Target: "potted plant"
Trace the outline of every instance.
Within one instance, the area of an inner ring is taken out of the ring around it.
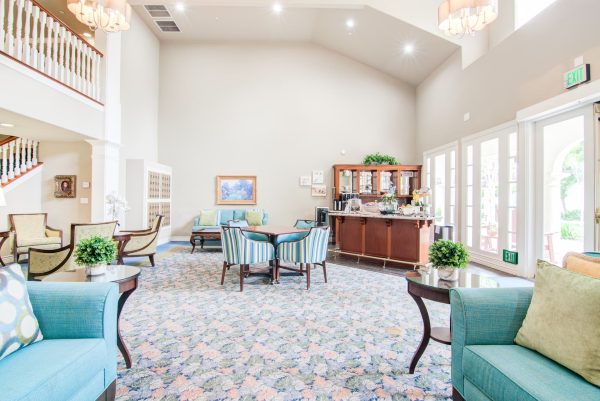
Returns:
[[[75,259],[75,263],[79,266],[85,267],[86,274],[92,276],[100,275],[105,273],[107,264],[111,263],[117,257],[117,248],[115,242],[109,238],[98,236],[92,236],[86,239],[82,239],[77,245],[74,253]]]
[[[431,263],[432,267],[438,270],[439,279],[450,281],[454,281],[458,279],[459,269],[465,268],[467,265],[469,257],[466,249],[462,243],[448,240],[438,240],[431,245],[429,251],[429,262]]]
[[[363,160],[363,165],[394,165],[398,164],[397,160],[392,156],[387,155],[383,155],[378,152],[374,154],[368,154]]]
[[[380,205],[379,209],[382,214],[391,214],[395,212],[397,208],[398,203],[396,197],[393,193],[387,193],[382,196],[382,197],[380,201]]]

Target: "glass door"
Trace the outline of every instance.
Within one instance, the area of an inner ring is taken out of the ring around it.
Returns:
[[[587,107],[553,117],[536,123],[536,201],[537,205],[536,220],[536,240],[538,257],[561,266],[564,255],[570,251],[582,252],[594,250],[594,234],[595,230],[594,209],[595,184],[594,157],[593,111],[591,105]]]

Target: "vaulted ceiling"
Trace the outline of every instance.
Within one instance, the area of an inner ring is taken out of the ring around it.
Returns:
[[[404,20],[352,0],[340,2],[329,0],[326,6],[318,7],[315,1],[301,1],[290,6],[284,2],[284,10],[278,15],[271,9],[272,2],[229,1],[213,2],[204,1],[181,3],[180,9],[173,2],[166,4],[159,1],[140,1],[134,8],[161,41],[170,42],[184,41],[205,42],[227,41],[308,42],[314,43],[373,67],[412,85],[418,85],[438,66],[460,47],[445,38],[421,28],[433,20],[421,18],[427,22],[418,27]],[[412,22],[416,11],[428,16],[430,10],[434,21],[437,0],[420,0],[411,2],[419,4],[427,10],[411,10]],[[152,18],[144,5],[166,5],[170,18]],[[156,20],[174,20],[181,32],[162,32],[156,24]],[[352,20],[355,26],[348,28],[347,21]],[[394,3],[406,0],[390,0]]]

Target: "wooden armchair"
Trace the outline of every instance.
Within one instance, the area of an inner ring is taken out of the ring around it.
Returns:
[[[73,254],[76,246],[81,240],[94,236],[100,236],[108,238],[113,238],[117,223],[115,220],[110,222],[83,224],[71,224],[71,240],[69,245],[55,249],[47,249],[29,248],[28,280],[41,280],[43,277],[58,271],[62,271],[75,268]]]
[[[19,256],[28,253],[29,248],[33,248],[50,250],[62,247],[62,230],[52,228],[47,225],[47,213],[34,213],[30,214],[9,214],[11,228],[9,229],[14,232],[13,261],[18,262]]]
[[[155,266],[154,256],[156,253],[157,242],[163,216],[158,214],[155,218],[151,227],[145,230],[126,230],[120,231],[120,234],[125,234],[130,235],[130,239],[120,251],[119,260],[122,261],[124,257],[148,257],[152,266]]]

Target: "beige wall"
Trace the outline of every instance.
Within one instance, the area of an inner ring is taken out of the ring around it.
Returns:
[[[573,67],[574,57],[583,56],[584,62],[592,64],[591,79],[597,79],[600,72],[600,24],[597,19],[600,14],[600,2],[593,0],[561,0],[544,12],[541,18],[536,18],[509,36],[480,59],[463,70],[461,66],[460,53],[451,57],[417,88],[417,114],[418,128],[417,147],[419,153],[514,119],[518,110],[563,93],[562,81],[563,73]],[[470,111],[471,120],[463,123],[463,114]]]
[[[215,176],[220,175],[258,175],[258,206],[269,210],[273,224],[292,224],[296,219],[314,216],[314,206],[330,206],[330,198],[311,198],[310,187],[299,187],[299,175],[310,175],[312,170],[324,170],[328,193],[332,182],[331,168],[334,163],[359,163],[365,154],[378,151],[395,155],[403,163],[415,163],[415,94],[413,88],[371,68],[316,46],[304,44],[268,45],[240,44],[162,44],[160,58],[159,162],[173,167],[173,235],[189,235],[192,220],[200,209],[215,206]]]
[[[86,198],[91,202],[91,189],[81,187],[84,181],[91,182],[91,146],[82,140],[77,142],[43,142],[40,146],[40,161],[44,162],[44,168],[42,176],[41,189],[42,210],[48,213],[48,225],[54,228],[62,229],[65,243],[71,238],[69,232],[71,223],[83,223],[90,222],[91,216],[91,204],[80,204],[80,198]],[[54,198],[54,175],[77,175],[77,185],[76,198]]]
[[[42,183],[42,174],[30,172],[31,176],[25,178],[21,178],[21,182],[8,191],[5,190],[6,207],[0,207],[0,231],[5,231],[9,229],[10,225],[7,215],[14,213],[37,213],[42,211],[41,193]]]
[[[160,44],[158,40],[137,14],[132,12],[132,26],[136,28],[122,33],[121,72],[122,141],[120,151],[120,164],[119,191],[121,196],[125,197],[126,189],[126,167],[125,160],[130,159],[143,159],[156,162],[158,150],[158,120],[159,56]]]

